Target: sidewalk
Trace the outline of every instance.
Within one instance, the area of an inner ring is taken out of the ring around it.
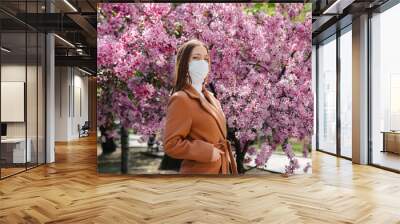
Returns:
[[[281,173],[285,173],[285,166],[289,164],[289,160],[286,155],[280,154],[272,154],[270,158],[267,163],[262,169],[269,171]],[[312,166],[312,160],[311,158],[297,157],[295,158],[299,161],[300,168],[295,170],[295,174],[306,174],[303,170],[304,168],[309,162],[311,166]],[[245,164],[253,168],[255,165],[254,159],[251,163]],[[307,174],[311,174],[312,172],[312,167],[307,170]],[[262,170],[258,169],[257,170],[259,171],[250,171],[247,173],[257,173]]]

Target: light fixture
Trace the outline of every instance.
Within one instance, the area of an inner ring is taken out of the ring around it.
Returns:
[[[78,12],[78,10],[67,0],[63,0],[65,4],[67,4],[74,12]]]
[[[60,36],[56,34],[54,34],[55,36],[56,37],[68,45],[74,48],[75,48],[75,45],[65,39]]]
[[[78,67],[78,71],[79,70],[84,73],[90,76],[93,75],[87,71],[82,69]]]
[[[342,14],[344,9],[353,3],[356,0],[337,0],[327,8],[322,14],[326,15],[327,14]]]
[[[2,47],[0,48],[2,52],[3,51],[7,53],[10,53],[12,51],[6,48]]]
[[[78,54],[79,55],[84,55],[84,53],[83,49],[79,48],[77,48],[76,51]]]

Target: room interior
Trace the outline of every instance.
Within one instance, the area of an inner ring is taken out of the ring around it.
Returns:
[[[26,32],[14,31],[2,32],[1,37],[1,43],[3,47],[1,54],[1,108],[1,124],[2,128],[1,149],[1,176],[4,177],[29,169],[44,163],[45,159],[45,141],[44,137],[45,117],[45,105],[44,101],[45,95],[45,81],[43,69],[45,61],[43,56],[44,54],[44,35],[32,30],[26,30]]]
[[[50,7],[49,0],[31,1],[1,0],[0,5],[0,112],[1,130],[0,159],[0,223],[22,223],[26,222],[49,223],[65,222],[76,223],[88,221],[103,223],[125,222],[148,223],[207,223],[212,221],[227,223],[399,223],[400,191],[399,117],[400,69],[396,52],[400,52],[398,23],[400,14],[400,5],[397,0],[311,0],[313,11],[313,85],[315,89],[315,127],[312,156],[313,166],[312,175],[286,178],[273,174],[265,178],[254,176],[231,178],[187,177],[172,177],[127,176],[98,174],[96,161],[99,139],[95,137],[96,129],[96,77],[92,75],[96,69],[96,4],[104,1],[56,0]],[[68,12],[60,17],[45,17],[52,23],[31,22],[36,25],[31,27],[17,20],[25,18],[26,11],[37,13],[28,18],[36,18],[51,8],[57,13]],[[78,126],[89,120],[91,132],[88,137],[80,137]],[[366,51],[371,57],[368,66],[362,63],[361,56]],[[369,46],[359,34],[371,34],[370,48],[362,48]],[[360,80],[360,74],[368,74],[369,79]],[[77,49],[81,49],[86,55],[78,55]],[[360,72],[362,65],[370,68]],[[368,33],[366,27],[372,28]]]
[[[66,3],[45,1],[14,1],[6,0],[0,2],[0,36],[1,54],[0,58],[1,104],[1,138],[0,151],[0,180],[44,164],[54,162],[54,143],[61,141],[71,141],[87,135],[95,130],[96,122],[96,109],[95,105],[96,93],[95,80],[92,76],[95,63],[92,56],[94,50],[89,45],[87,39],[93,45],[93,38],[86,38],[80,33],[84,31],[80,25],[67,16],[63,22],[69,23],[70,27],[58,26],[62,21],[58,20],[50,25],[47,20],[36,15],[43,15],[51,10],[55,13],[66,10],[71,10]],[[59,32],[50,38],[46,36],[45,32]],[[91,4],[85,3],[86,10],[94,10]],[[61,33],[62,30],[68,30],[68,33]],[[82,18],[75,15],[77,21]],[[87,18],[93,18],[90,14]]]
[[[339,1],[330,8],[328,3],[323,1],[316,1],[313,31],[313,54],[316,55],[313,62],[316,80],[316,128],[315,145],[317,150],[358,163],[367,164],[399,173],[400,163],[400,145],[399,138],[400,134],[399,103],[398,96],[400,95],[399,80],[400,69],[396,54],[400,50],[397,42],[400,37],[399,32],[393,28],[400,19],[399,15],[400,5],[392,1],[358,2],[347,2]],[[338,18],[323,10],[317,10],[327,8],[332,11],[335,7],[342,12]],[[362,155],[355,151],[359,147],[364,148],[366,153]],[[361,71],[367,72],[365,76],[354,76]],[[362,132],[355,136],[359,129],[352,124],[360,125]],[[369,144],[353,144],[361,139]],[[358,51],[361,47],[364,50]]]

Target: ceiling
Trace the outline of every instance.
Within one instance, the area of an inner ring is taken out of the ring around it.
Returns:
[[[56,65],[69,65],[78,66],[94,73],[96,72],[96,41],[97,37],[96,28],[97,23],[96,4],[102,2],[114,2],[116,1],[98,0],[47,0],[52,3],[46,7],[45,0],[36,0],[32,1],[20,0],[0,0],[0,19],[2,32],[7,33],[14,33],[23,32],[27,29],[31,31],[48,32],[53,32],[58,35],[55,40]],[[351,23],[353,17],[366,12],[377,8],[389,0],[311,0],[313,5],[312,10],[313,19],[312,31],[314,44],[333,34],[338,29]],[[13,34],[9,34],[5,37],[10,39],[5,41],[9,42],[11,47],[18,49],[18,45],[24,46],[17,37],[13,38]],[[29,44],[27,53],[31,52]],[[52,13],[48,13],[52,7]],[[16,52],[22,52],[17,49]],[[303,2],[311,2],[307,0]]]
[[[45,0],[36,0],[32,1],[20,0],[0,0],[0,18],[3,40],[2,45],[13,50],[7,55],[11,58],[18,58],[18,56],[25,56],[25,35],[20,35],[26,31],[35,33],[52,32],[56,33],[55,40],[55,45],[56,65],[62,66],[66,65],[80,67],[93,74],[96,74],[96,39],[97,33],[96,28],[97,22],[96,5],[96,1],[90,0],[48,0],[47,9]],[[28,43],[27,48],[28,58],[34,55],[36,47]],[[28,33],[28,42],[31,36]]]
[[[341,29],[350,24],[351,24],[353,18],[358,16],[369,11],[374,11],[390,0],[313,0],[312,18],[313,22],[312,29],[313,41],[313,45],[325,39],[335,33],[337,29]]]

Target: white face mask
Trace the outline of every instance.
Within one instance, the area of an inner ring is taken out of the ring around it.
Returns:
[[[191,78],[193,86],[194,85],[202,85],[209,71],[209,65],[207,61],[205,60],[192,60],[189,64],[189,74]]]

